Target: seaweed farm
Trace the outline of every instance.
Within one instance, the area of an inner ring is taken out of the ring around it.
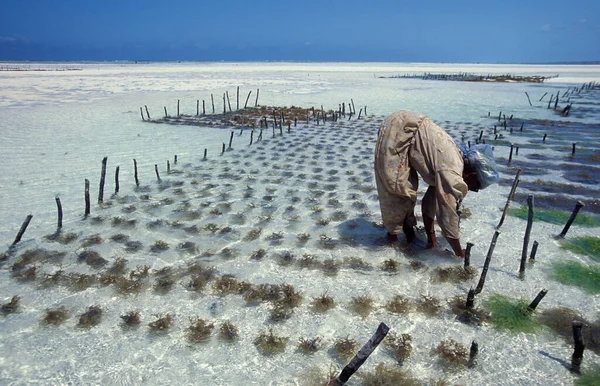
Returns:
[[[388,243],[382,223],[373,172],[373,152],[380,123],[395,107],[428,110],[430,101],[393,99],[394,91],[366,65],[358,87],[347,95],[355,80],[321,65],[245,65],[243,75],[259,72],[234,104],[236,69],[215,66],[209,72],[165,64],[115,75],[111,67],[100,68],[105,88],[143,70],[147,76],[167,77],[164,90],[118,90],[108,97],[93,89],[85,106],[50,102],[37,107],[33,98],[0,108],[7,118],[2,130],[16,144],[7,127],[20,124],[42,139],[42,146],[3,166],[2,188],[8,198],[1,209],[10,215],[1,230],[4,246],[0,256],[0,370],[5,383],[88,384],[325,385],[343,369],[383,321],[391,330],[347,385],[402,384],[573,384],[597,377],[600,360],[600,187],[600,87],[590,82],[544,85],[442,83],[440,101],[467,89],[474,100],[489,93],[497,109],[484,105],[457,113],[450,109],[431,118],[459,142],[492,144],[500,173],[500,184],[467,195],[461,206],[461,243],[471,243],[469,261],[455,259],[444,240],[438,248],[425,249],[426,232],[418,230],[416,243]],[[212,84],[189,94],[178,81],[181,71],[190,71],[200,78],[232,77],[223,88]],[[579,322],[586,348],[580,365],[573,364],[573,321]],[[406,88],[423,87],[414,93],[433,98],[432,81],[398,79]],[[28,214],[32,215],[30,226],[14,239]],[[528,236],[528,202],[533,203],[533,219]],[[85,179],[90,193],[89,213],[84,199]],[[57,126],[66,126],[47,135],[43,125]],[[45,119],[25,118],[30,108]],[[219,98],[214,112],[209,102],[211,94]],[[57,90],[72,84],[55,79]],[[568,117],[556,112],[571,104]],[[80,133],[72,146],[64,138]],[[57,224],[57,203],[65,210]],[[580,212],[566,228],[576,206]],[[29,71],[31,77],[53,76]],[[532,97],[530,107],[523,89]],[[420,198],[427,185],[420,183]],[[179,96],[168,90],[174,84]],[[27,207],[18,196],[26,195]],[[19,182],[9,185],[7,176]]]

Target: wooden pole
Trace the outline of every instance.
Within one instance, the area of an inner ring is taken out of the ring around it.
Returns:
[[[570,371],[580,375],[580,367],[582,362],[585,345],[583,341],[582,331],[583,323],[579,321],[572,321],[572,327],[574,343],[574,351],[572,355],[571,362],[571,366]]]
[[[361,108],[359,112],[359,114],[357,118],[358,119],[360,119],[363,109]]]
[[[224,92],[223,97],[223,114],[226,114],[226,95]]]
[[[352,114],[355,114],[355,106],[352,98],[351,97],[352,112]]]
[[[252,129],[250,137],[250,145],[252,145],[253,141],[253,135],[254,131]]]
[[[167,160],[167,173],[170,174],[171,170],[170,166],[170,162],[171,161]]]
[[[229,142],[229,146],[227,147],[231,148],[232,144],[233,136],[234,136],[234,132],[232,130],[231,132]]]
[[[229,95],[227,90],[226,92],[226,95],[228,107],[230,112],[232,111],[230,101]]]
[[[180,101],[178,98],[177,103],[177,117],[180,117]]]
[[[212,113],[215,114],[214,98],[213,94],[211,92],[212,111]]]
[[[247,107],[248,101],[251,95],[252,91],[251,89],[248,94],[245,102],[244,109],[248,108]]]
[[[205,147],[204,152],[203,160],[204,159],[208,158],[207,157],[207,150]]]
[[[510,149],[509,156],[507,164],[510,165],[510,164],[512,160],[512,158],[514,146],[512,143],[510,146]]]
[[[239,110],[239,86],[237,86],[236,103],[236,110]]]
[[[476,364],[477,363],[476,358],[478,354],[478,343],[474,340],[473,339],[470,349],[469,359],[467,365],[468,368],[473,368]]]
[[[529,240],[533,221],[534,209],[533,211],[534,199],[533,195],[528,195],[527,201],[528,207],[528,216],[526,229],[523,241],[521,260],[520,264],[519,273],[522,277],[524,275],[528,249]]]
[[[206,114],[205,111],[205,100],[202,100],[203,113],[201,114],[205,115]]]
[[[115,195],[118,194],[119,190],[119,172],[120,168],[121,167],[117,166],[115,172]]]
[[[537,250],[539,244],[538,242],[534,240],[532,247],[532,248],[529,259],[531,260],[535,260],[535,258]]]
[[[99,190],[98,200],[98,204],[102,204],[103,202],[104,187],[106,174],[107,158],[108,157],[104,157],[102,161],[102,168],[100,181]]]
[[[502,225],[504,221],[511,201],[515,193],[517,186],[519,182],[519,178],[521,171],[519,167],[516,174],[508,197],[500,220],[498,225],[497,225],[496,229],[499,229]]]
[[[150,116],[149,111],[146,105],[145,104],[145,108],[148,120],[151,120]]]
[[[15,239],[12,244],[12,246],[13,246],[20,242],[22,237],[24,234],[33,216],[31,214],[27,216],[20,229]]]
[[[258,105],[259,91],[259,90],[257,87],[257,91],[255,103],[255,107],[259,106]]]
[[[178,156],[176,155],[174,155],[174,164],[176,165],[178,161]]]
[[[55,199],[57,207],[58,218],[57,225],[57,230],[60,230],[62,227],[63,214],[61,201],[59,197],[57,196],[56,195]]]
[[[222,155],[225,151],[225,147],[226,149],[225,144],[226,143],[222,143],[222,153],[221,153]]]
[[[536,297],[530,304],[527,308],[528,311],[531,312],[535,311],[535,310],[542,299],[544,298],[548,291],[546,289],[542,289],[538,294]]]
[[[199,100],[197,100],[197,111],[196,116],[199,116]]]
[[[165,116],[164,114],[165,119],[168,117],[167,110],[166,106],[164,106],[164,110]]]
[[[579,211],[584,205],[583,201],[578,200],[572,213],[569,219],[561,232],[558,236],[560,238],[564,238],[575,219]]]
[[[158,182],[161,182],[161,180],[158,169],[158,165],[156,163],[155,165],[155,172]]]
[[[134,165],[134,177],[135,179],[136,187],[139,187],[138,170],[137,166],[137,162],[136,159],[133,159]]]
[[[576,142],[572,143],[572,156],[574,156],[576,151],[576,143],[574,143]]]
[[[359,369],[389,332],[389,327],[382,322],[379,326],[374,334],[370,339],[359,351],[343,370],[341,372],[335,381],[335,385],[344,385],[354,373]]]
[[[465,306],[467,310],[473,309],[474,305],[475,294],[475,290],[471,287],[469,291],[467,296],[467,300]]]
[[[482,290],[485,282],[485,280],[491,259],[496,243],[498,237],[500,233],[497,229],[493,236],[484,264],[480,278],[475,290],[475,294],[479,294]]]
[[[557,108],[557,107],[559,100],[559,94],[557,91],[557,95],[555,99],[554,110],[558,109]]]
[[[474,245],[473,243],[469,242],[467,242],[466,247],[464,261],[464,266],[465,268],[469,266],[470,264],[470,257],[471,249]]]
[[[90,213],[90,198],[89,187],[90,183],[88,179],[85,179],[85,215],[83,216],[87,217]]]
[[[547,95],[547,91],[546,94],[545,92],[539,100],[540,101],[544,100],[542,99]]]
[[[532,105],[532,104],[528,93],[526,91],[525,93],[526,95],[529,103],[530,105],[531,107]]]
[[[143,109],[144,108],[140,107],[140,111],[141,115],[143,121],[145,121],[145,118],[143,114]]]

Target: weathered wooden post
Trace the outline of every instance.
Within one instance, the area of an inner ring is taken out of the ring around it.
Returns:
[[[476,364],[477,363],[476,358],[478,354],[478,343],[474,340],[473,339],[470,349],[469,359],[467,363],[467,367],[469,368],[473,368]]]
[[[255,107],[259,106],[258,105],[259,94],[259,90],[257,87],[257,91],[255,103]]]
[[[574,351],[572,355],[571,362],[571,366],[570,371],[580,375],[580,367],[582,362],[585,345],[583,341],[582,331],[583,323],[579,321],[572,321],[572,327],[574,343]]]
[[[58,220],[57,223],[57,230],[60,231],[62,227],[63,214],[61,201],[59,197],[57,196],[56,195],[55,199],[57,207]]]
[[[150,116],[149,111],[146,105],[145,104],[145,108],[148,120],[151,120]]]
[[[212,114],[215,114],[214,97],[212,93],[211,92],[212,111]]]
[[[236,110],[239,110],[239,86],[237,86],[237,89],[236,102],[237,100],[236,105]]]
[[[201,114],[205,115],[206,114],[205,111],[205,100],[202,100],[203,113]]]
[[[544,134],[542,142],[545,143],[545,142],[547,135],[548,134]]]
[[[230,101],[229,95],[227,90],[226,92],[227,104],[228,104],[229,112],[232,112]]]
[[[178,161],[178,156],[176,155],[174,155],[174,164],[176,165]]]
[[[576,144],[574,141],[572,144],[572,154],[570,155],[574,156],[576,151]]]
[[[164,107],[164,117],[165,119],[168,118],[167,109],[165,105]]]
[[[531,302],[527,308],[528,313],[529,312],[534,312],[538,305],[548,292],[546,289],[542,289],[538,294],[535,299]]]
[[[87,217],[90,213],[90,198],[89,187],[90,183],[88,179],[85,179],[85,192],[84,190],[85,196],[85,212],[84,216]]]
[[[571,215],[560,234],[556,237],[560,238],[564,238],[575,219],[579,211],[584,205],[583,201],[578,200],[573,211]]]
[[[155,172],[157,179],[157,180],[160,184],[161,180],[158,169],[158,165],[156,163],[155,165]]]
[[[507,165],[511,165],[510,164],[512,160],[512,158],[514,147],[514,146],[512,143],[510,146],[509,158],[508,159]]]
[[[234,132],[232,130],[231,132],[229,142],[229,146],[227,147],[231,148],[232,144],[233,136],[234,136]]]
[[[13,246],[20,242],[22,237],[24,234],[33,216],[31,214],[27,216],[20,229],[15,239],[12,244],[12,246]]]
[[[474,308],[475,290],[471,287],[469,291],[468,290],[467,300],[465,305],[465,309],[470,310]]]
[[[207,150],[205,147],[204,152],[203,160],[204,158],[204,161],[207,157]]]
[[[102,168],[100,181],[99,190],[98,200],[98,204],[102,204],[103,202],[103,198],[105,179],[106,175],[107,157],[104,157],[102,161]]]
[[[115,195],[118,194],[119,190],[119,172],[120,168],[121,167],[117,166],[115,172]]]
[[[357,118],[358,119],[360,119],[363,109],[361,108],[359,112],[359,114]]]
[[[485,280],[491,259],[496,243],[498,237],[500,233],[497,229],[493,236],[484,264],[480,278],[475,290],[475,294],[479,294],[482,290],[485,282]]]
[[[223,97],[223,114],[226,114],[226,95],[224,92]]]
[[[534,212],[533,207],[534,203],[534,199],[533,195],[528,195],[527,201],[528,207],[528,216],[526,230],[523,241],[522,253],[519,271],[520,278],[524,277],[528,249],[528,245],[532,226]]]
[[[531,107],[532,105],[532,104],[528,93],[526,91],[525,93],[526,95],[529,103],[530,105]]]
[[[197,111],[196,116],[199,116],[199,100],[197,100]]]
[[[247,107],[248,101],[251,95],[252,91],[251,89],[248,94],[245,102],[244,109],[248,108]]]
[[[524,124],[524,122],[522,122],[520,128],[520,132],[523,132]]]
[[[145,118],[143,114],[143,109],[144,108],[140,107],[140,111],[141,115],[143,121],[145,121]]]
[[[180,101],[178,98],[177,103],[177,116],[179,119],[180,115]]]
[[[133,159],[134,165],[134,177],[135,179],[136,187],[139,187],[138,170],[137,166],[137,162],[136,159]]]
[[[389,327],[382,322],[379,326],[375,333],[363,347],[359,351],[343,370],[335,380],[332,380],[334,385],[341,385],[345,384],[356,371],[360,368],[389,332]]]
[[[510,202],[512,200],[519,182],[519,178],[521,171],[520,167],[517,171],[516,175],[514,180],[506,203],[500,220],[498,225],[497,225],[496,229],[499,229],[502,225],[505,219],[508,208],[509,208]]]
[[[171,161],[167,160],[167,174],[170,174],[171,172],[170,162]]]
[[[545,92],[539,100],[540,101],[544,100],[543,99],[547,94],[547,92]]]
[[[473,243],[469,242],[467,242],[465,252],[464,262],[464,266],[465,268],[469,266],[470,264],[470,259],[471,249],[474,245]]]
[[[533,261],[535,260],[535,258],[538,246],[539,246],[539,244],[535,239],[532,246],[532,250],[531,250],[529,259]]]

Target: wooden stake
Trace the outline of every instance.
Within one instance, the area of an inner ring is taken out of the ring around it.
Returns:
[[[203,160],[204,159],[208,158],[207,157],[207,150],[205,147],[204,152]]]
[[[143,114],[143,109],[144,108],[140,107],[140,111],[141,115],[143,121],[145,121],[145,118]]]
[[[226,91],[227,102],[229,110],[230,113],[232,111],[231,107],[230,100],[228,93],[228,91]]]
[[[151,120],[150,116],[149,111],[146,105],[145,104],[145,108],[148,120]]]
[[[468,368],[473,368],[476,364],[477,363],[476,358],[478,354],[478,343],[474,340],[473,339],[470,349],[469,359],[467,365]]]
[[[579,211],[584,205],[583,201],[578,200],[572,213],[569,219],[561,232],[558,236],[560,238],[564,238],[575,219]]]
[[[497,225],[496,229],[500,229],[505,219],[510,203],[511,199],[512,200],[519,182],[519,178],[521,171],[519,167],[516,174],[506,203],[500,220],[498,225]]]
[[[547,135],[548,134],[544,134],[542,142],[545,143],[545,142]]]
[[[542,299],[544,298],[548,291],[546,289],[542,289],[538,294],[536,297],[530,304],[527,308],[528,311],[531,312],[535,311],[535,310]]]
[[[57,196],[56,195],[55,199],[57,206],[58,221],[57,222],[57,230],[61,230],[62,226],[63,214],[61,201],[59,197]]]
[[[90,198],[89,187],[90,183],[88,179],[85,179],[85,212],[84,216],[87,217],[90,213]]]
[[[465,305],[466,309],[468,309],[469,310],[474,308],[475,290],[471,287],[469,291],[467,296],[467,300]]]
[[[167,110],[166,106],[164,106],[164,115],[165,113],[164,118],[166,119],[168,117]]]
[[[529,259],[531,260],[535,260],[535,258],[537,250],[539,244],[538,242],[534,240],[532,247],[532,248]]]
[[[239,85],[237,88],[237,92],[236,101],[237,99],[236,106],[236,110],[239,110]]]
[[[176,155],[174,155],[174,164],[177,164],[178,160],[178,156]]]
[[[521,277],[524,275],[528,249],[529,240],[533,221],[534,209],[533,211],[534,199],[533,195],[528,195],[527,201],[528,207],[528,216],[526,229],[523,241],[521,260],[520,264],[519,273]]]
[[[258,105],[259,91],[259,90],[257,87],[257,91],[255,103],[255,107],[259,106]]]
[[[252,129],[250,137],[250,145],[252,145],[253,141],[253,135],[254,131]]]
[[[360,119],[363,109],[361,108],[359,112],[359,114],[357,118],[358,119]]]
[[[232,130],[231,132],[229,142],[229,146],[227,147],[231,148],[232,144],[233,136],[234,136],[234,132]]]
[[[197,111],[196,116],[199,116],[199,100],[197,100]]]
[[[389,332],[389,327],[381,322],[375,333],[370,339],[359,351],[343,370],[341,372],[335,381],[335,385],[344,385],[354,373],[359,369]]]
[[[574,143],[576,142],[572,143],[572,156],[574,156],[576,151],[576,143]]]
[[[12,246],[13,246],[20,242],[22,237],[24,234],[33,216],[31,214],[27,216],[20,229],[15,239],[12,244]]]
[[[202,100],[203,113],[201,114],[205,115],[206,114],[205,111],[205,100]]]
[[[473,243],[469,242],[467,242],[466,247],[464,261],[464,266],[465,268],[469,266],[470,264],[470,257],[471,249],[474,245]]]
[[[170,166],[170,162],[171,161],[167,160],[167,173],[170,174],[171,170]]]
[[[157,179],[160,184],[161,180],[158,169],[158,165],[156,163],[155,166],[155,172]]]
[[[546,94],[545,92],[539,100],[540,101],[544,100],[542,99],[547,95],[547,91]]]
[[[121,167],[117,166],[115,172],[115,195],[118,194],[119,190],[119,172],[120,168]]]
[[[582,362],[585,345],[583,339],[582,333],[583,323],[579,321],[572,321],[572,327],[574,343],[574,351],[572,355],[571,362],[571,366],[570,371],[580,375],[580,367]]]
[[[215,114],[214,98],[213,94],[211,92],[212,111],[212,113]]]
[[[177,103],[177,116],[179,119],[180,115],[180,101],[178,98]]]
[[[102,161],[102,168],[100,181],[99,190],[98,200],[98,204],[102,204],[103,202],[103,198],[105,179],[106,175],[107,157],[104,157]]]
[[[137,162],[134,158],[133,160],[134,164],[134,175],[136,186],[137,187],[139,187],[138,171],[137,166]]]
[[[252,91],[253,90],[250,90],[247,96],[246,101],[244,107],[245,110],[247,107],[248,101],[251,95]]]
[[[512,158],[514,146],[512,143],[510,146],[509,158],[507,163],[509,166],[512,160]]]
[[[482,290],[485,282],[485,280],[491,259],[496,243],[498,237],[500,233],[497,229],[493,236],[484,264],[480,278],[475,290],[475,294],[479,294]]]
[[[520,132],[523,132],[524,124],[524,122],[522,122],[520,128]]]
[[[531,107],[532,105],[532,104],[528,93],[526,91],[525,93],[526,95],[529,103],[530,105]]]
[[[226,95],[224,92],[223,97],[223,114],[226,114]]]

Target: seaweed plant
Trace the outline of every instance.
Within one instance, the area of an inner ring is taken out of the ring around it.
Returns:
[[[240,289],[240,284],[236,278],[230,275],[224,275],[219,278],[213,283],[212,288],[218,295],[223,296],[230,294],[234,294],[239,293]]]
[[[214,323],[210,323],[200,318],[191,318],[190,321],[190,325],[187,330],[187,337],[189,341],[195,343],[199,343],[206,342],[210,337],[211,332],[214,328]]]
[[[564,262],[558,262],[553,264],[552,269],[553,278],[559,282],[566,285],[577,286],[585,290],[590,293],[595,294],[600,293],[600,266],[594,264],[592,265],[585,265],[581,263],[573,261],[568,261]]]
[[[85,263],[93,268],[97,269],[101,268],[109,262],[101,256],[97,251],[89,250],[84,250],[78,254],[78,261]]]
[[[455,367],[466,365],[469,355],[469,350],[463,345],[452,339],[448,339],[440,342],[435,351],[439,356],[445,365]]]
[[[255,251],[251,254],[250,259],[255,260],[260,260],[265,257],[267,253],[265,249],[262,248]]]
[[[273,322],[281,322],[286,320],[290,318],[294,312],[293,308],[289,307],[284,304],[280,302],[275,302],[272,307],[270,313],[270,320]]]
[[[355,256],[351,256],[344,259],[344,263],[350,268],[356,270],[368,271],[372,270],[372,266],[371,265],[360,258]]]
[[[141,322],[141,320],[139,312],[135,311],[130,311],[125,314],[120,316],[123,322],[123,325],[127,327],[133,327],[138,326]]]
[[[226,321],[221,324],[219,331],[219,337],[224,340],[229,342],[233,342],[234,341],[238,338],[239,334],[239,329],[229,321]]]
[[[457,319],[461,322],[470,325],[480,325],[489,319],[489,314],[484,309],[474,306],[471,308],[467,308],[466,303],[466,297],[457,296],[452,299],[450,303],[452,312],[456,315]]]
[[[385,272],[391,273],[395,273],[398,272],[399,268],[399,264],[397,260],[393,259],[388,259],[384,261],[383,261],[381,265],[381,269]]]
[[[600,355],[600,319],[595,322],[586,321],[577,311],[562,307],[544,309],[538,316],[538,321],[551,329],[565,339],[567,343],[571,344],[573,339],[572,328],[573,321],[579,321],[583,323],[584,327],[582,331],[586,348]]]
[[[134,253],[143,249],[143,245],[141,242],[137,241],[128,241],[126,242],[125,243],[125,251],[130,253]]]
[[[46,308],[45,315],[41,321],[42,324],[49,325],[60,325],[69,318],[69,311],[63,306],[55,308],[47,309]]]
[[[262,228],[253,228],[244,236],[243,241],[251,241],[255,240],[259,238],[261,233],[262,233]]]
[[[582,375],[577,378],[574,383],[577,386],[598,386],[600,379],[600,365],[596,364],[582,372]]]
[[[154,284],[154,291],[158,293],[163,294],[167,293],[171,289],[175,282],[173,275],[169,274],[165,274],[157,278]]]
[[[404,362],[405,360],[409,358],[412,352],[412,336],[409,334],[397,334],[394,332],[390,332],[386,337],[384,341],[384,345],[391,354],[395,360],[396,360],[400,363]]]
[[[301,233],[297,235],[297,240],[298,244],[302,245],[306,243],[310,238],[310,235],[305,233]]]
[[[97,280],[97,276],[80,273],[71,273],[66,276],[66,283],[70,290],[75,291],[82,291],[86,289],[95,284]]]
[[[40,283],[41,288],[47,288],[59,285],[63,283],[65,281],[66,277],[63,270],[58,270],[53,273],[49,274],[45,274]]]
[[[362,379],[362,384],[366,386],[390,386],[394,385],[411,386],[423,385],[423,382],[410,376],[407,372],[397,367],[392,367],[380,362],[372,372],[363,372],[357,375]]]
[[[47,234],[44,238],[49,241],[57,242],[64,245],[69,244],[78,238],[77,234],[71,232],[67,233],[64,233],[59,230],[52,234],[48,235]]]
[[[93,235],[86,238],[81,241],[80,246],[81,248],[85,248],[91,246],[101,244],[103,241],[102,237],[98,234]]]
[[[28,282],[33,281],[36,279],[37,275],[37,268],[36,266],[32,266],[25,269],[20,270],[11,272],[11,277],[12,277],[21,282]]]
[[[122,295],[128,295],[140,293],[145,287],[144,282],[140,279],[129,279],[121,277],[115,282],[115,288],[118,293]]]
[[[453,265],[455,266],[441,267],[437,267],[433,272],[433,277],[435,282],[451,282],[455,283],[462,282],[473,279],[476,275],[477,271],[474,267],[470,266],[464,267],[460,265]]]
[[[413,308],[413,303],[402,295],[395,295],[390,301],[386,303],[385,308],[390,312],[396,314],[406,314],[410,312]]]
[[[166,242],[162,240],[156,240],[154,244],[151,246],[150,251],[154,253],[159,253],[168,250],[169,246],[170,245]]]
[[[99,324],[101,320],[102,314],[102,310],[97,306],[90,306],[86,312],[80,315],[78,325],[78,327],[86,328],[90,328]]]
[[[270,355],[283,352],[286,346],[289,339],[288,337],[278,336],[274,335],[273,331],[270,329],[268,333],[264,332],[260,333],[254,341],[255,345],[263,355]]]
[[[567,211],[551,209],[536,208],[535,219],[541,221],[559,225],[564,225],[570,217],[571,213]],[[600,216],[592,216],[579,213],[573,223],[573,224],[585,227],[600,227]],[[525,220],[528,218],[528,207],[524,205],[518,208],[509,208],[508,214],[519,218]]]
[[[148,265],[138,265],[135,270],[132,270],[128,276],[132,279],[140,279],[148,277],[150,268]]]
[[[3,315],[7,315],[11,313],[16,313],[19,308],[20,297],[18,295],[14,295],[9,302],[0,305],[0,313]]]
[[[562,248],[569,250],[575,253],[587,256],[600,263],[600,237],[588,236],[581,236],[579,237],[575,237],[563,240],[562,239],[560,243]]]
[[[533,332],[541,325],[538,321],[532,318],[532,314],[528,309],[528,301],[520,299],[513,299],[504,295],[494,293],[484,303],[484,307],[490,314],[490,322],[496,329],[505,330],[516,332]]]
[[[283,251],[281,252],[276,254],[277,261],[279,265],[284,266],[288,266],[294,263],[295,261],[295,257],[293,253],[289,251]]]
[[[313,254],[305,253],[297,261],[298,266],[302,269],[307,269],[314,268],[317,266],[318,262]]]
[[[315,337],[313,338],[300,338],[298,341],[298,347],[301,352],[305,354],[312,354],[316,352],[322,348],[322,339],[319,337]]]
[[[355,297],[351,300],[350,305],[351,310],[359,315],[364,319],[368,317],[371,312],[373,308],[373,300],[370,296],[364,295],[363,296]]]
[[[417,309],[418,311],[430,316],[434,316],[438,314],[442,309],[442,304],[439,298],[427,295],[422,295],[419,299],[417,303]]]
[[[126,259],[122,257],[118,257],[118,258],[114,260],[112,266],[107,269],[107,273],[115,275],[122,275],[126,273],[127,260]]]
[[[323,272],[326,276],[333,276],[337,275],[340,266],[340,262],[337,261],[333,258],[329,258],[324,260],[322,266],[321,265]]]
[[[164,332],[168,331],[171,327],[173,323],[174,319],[172,315],[168,312],[167,314],[163,316],[159,315],[153,315],[157,318],[155,321],[151,322],[148,324],[149,328],[151,331],[160,332]]]
[[[347,337],[336,339],[333,345],[333,349],[338,356],[341,360],[346,361],[351,358],[355,355],[359,346],[358,342],[354,339]]]

